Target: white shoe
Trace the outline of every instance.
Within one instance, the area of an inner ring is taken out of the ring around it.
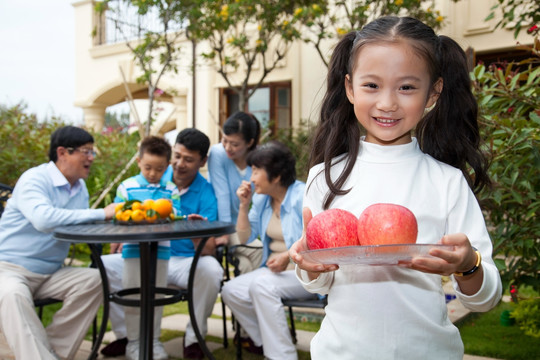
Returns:
[[[166,360],[170,358],[164,348],[163,344],[158,340],[154,340],[153,345],[153,359],[156,360]]]
[[[128,341],[128,345],[127,343],[126,348],[125,356],[126,360],[138,360],[139,358],[139,342],[138,340],[134,340],[132,341]]]

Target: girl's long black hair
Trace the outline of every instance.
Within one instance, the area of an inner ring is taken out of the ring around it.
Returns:
[[[424,59],[428,67],[432,87],[438,79],[443,78],[443,89],[435,105],[418,124],[416,134],[421,150],[438,160],[460,169],[468,181],[471,188],[477,192],[490,182],[487,172],[488,161],[480,149],[480,137],[477,119],[478,107],[471,90],[471,85],[465,53],[457,43],[448,37],[435,35],[434,30],[417,19],[406,17],[385,16],[367,24],[362,30],[350,32],[339,41],[334,50],[329,66],[327,78],[327,90],[322,103],[319,122],[312,140],[309,167],[324,162],[324,172],[329,191],[325,198],[323,206],[326,210],[336,196],[348,193],[351,189],[342,189],[354,166],[360,147],[361,128],[345,92],[345,78],[352,75],[360,49],[366,44],[373,43],[407,41],[415,48],[419,56]],[[330,174],[333,159],[340,155],[345,155],[338,161],[345,161],[344,171],[333,181]],[[467,167],[472,168],[472,175]]]

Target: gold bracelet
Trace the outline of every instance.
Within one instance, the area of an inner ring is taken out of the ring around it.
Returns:
[[[457,276],[465,276],[470,275],[477,271],[479,268],[482,260],[480,252],[475,248],[473,246],[473,249],[475,252],[477,256],[477,260],[475,265],[474,266],[474,267],[467,271],[463,272],[455,272],[454,275]]]

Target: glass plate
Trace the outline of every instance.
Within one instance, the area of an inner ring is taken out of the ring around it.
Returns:
[[[434,248],[438,248],[446,250],[452,250],[453,246],[437,244],[394,244],[390,245],[352,246],[325,249],[321,249],[302,251],[300,253],[305,259],[316,263],[345,265],[354,264],[377,265],[395,265],[399,263],[408,262],[414,257],[420,256],[431,257],[428,252]]]

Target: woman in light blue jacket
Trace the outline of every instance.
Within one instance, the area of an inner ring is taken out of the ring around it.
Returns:
[[[260,134],[260,125],[257,119],[251,114],[243,112],[236,112],[227,119],[223,127],[223,135],[220,143],[212,146],[208,160],[209,180],[213,187],[218,203],[218,217],[220,221],[236,223],[238,215],[239,201],[236,192],[242,181],[249,181],[252,171],[246,160],[248,155],[257,147]],[[243,248],[236,248],[235,255],[239,261],[238,269],[242,274],[255,269],[261,264],[260,251]],[[220,237],[216,240],[216,244],[239,245],[239,240],[235,234]],[[248,245],[252,246],[260,246],[260,242],[256,240]]]
[[[262,266],[258,269],[235,278],[225,284],[222,290],[222,297],[249,336],[241,341],[249,344],[248,351],[262,354],[269,359],[297,359],[297,351],[292,341],[281,299],[286,298],[310,298],[315,296],[304,289],[296,278],[293,265],[289,260],[288,249],[302,234],[302,205],[305,183],[296,180],[295,160],[289,149],[279,142],[270,142],[263,145],[248,155],[247,162],[252,168],[251,180],[256,194],[252,195],[252,184],[245,180],[236,192],[240,202],[236,231],[241,242],[249,241],[258,237],[262,240],[263,246]]]

